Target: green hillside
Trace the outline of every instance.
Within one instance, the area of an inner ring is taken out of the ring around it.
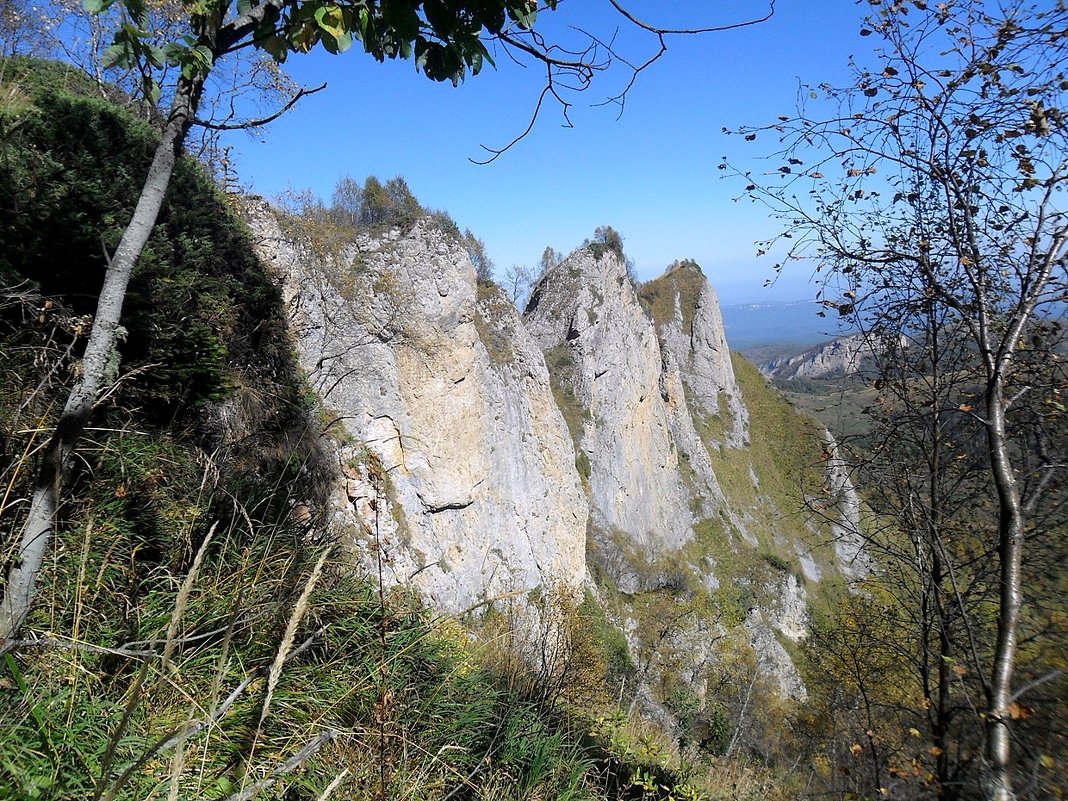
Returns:
[[[621,741],[591,739],[588,722],[569,713],[563,698],[596,690],[602,643],[579,618],[600,613],[590,606],[557,610],[569,627],[568,653],[582,655],[583,670],[550,687],[498,647],[474,645],[455,621],[435,617],[405,592],[387,591],[340,568],[335,545],[310,536],[326,490],[319,415],[293,360],[278,292],[252,254],[248,233],[206,175],[188,158],[180,164],[159,224],[133,281],[115,386],[91,424],[30,620],[0,667],[0,797],[16,799],[153,798],[229,798],[255,789],[257,798],[314,799],[329,791],[350,798],[601,798],[631,796],[636,786],[671,788],[683,779]],[[3,554],[12,559],[41,437],[72,379],[105,258],[129,214],[155,135],[129,112],[93,96],[81,75],[64,67],[21,60],[3,63],[0,121],[0,447]]]

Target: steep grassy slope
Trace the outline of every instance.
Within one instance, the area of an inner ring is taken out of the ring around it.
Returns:
[[[248,234],[194,163],[184,161],[133,287],[118,379],[85,441],[31,617],[0,669],[0,798],[229,798],[242,791],[266,798],[493,798],[615,798],[682,782],[649,755],[627,750],[629,738],[589,740],[588,721],[567,717],[562,701],[596,689],[612,652],[610,629],[585,623],[597,610],[546,602],[561,621],[544,647],[582,669],[554,673],[551,684],[495,643],[476,648],[452,619],[436,619],[411,596],[346,573],[333,545],[311,532],[333,472],[323,462],[320,419],[293,361],[278,292],[250,251]],[[110,103],[83,95],[84,81],[66,68],[23,61],[2,66],[5,103],[0,109],[0,501],[3,564],[12,560],[37,449],[75,370],[104,256],[128,215],[153,131]]]

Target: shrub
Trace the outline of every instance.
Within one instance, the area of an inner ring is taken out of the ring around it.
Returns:
[[[121,384],[118,397],[162,420],[188,413],[231,392],[230,367],[251,362],[254,351],[261,361],[268,384],[281,373],[292,372],[278,292],[252,254],[250,237],[206,174],[189,158],[179,160],[161,215],[131,281],[123,311],[126,335],[119,344],[123,371],[137,371],[137,380]],[[79,80],[45,81],[42,77],[66,72],[53,65],[21,59],[9,63],[10,75],[29,102],[17,126],[0,139],[0,275],[33,280],[44,295],[58,298],[73,314],[93,313],[108,254],[115,248],[136,201],[155,146],[156,134],[148,125],[99,97],[81,96],[74,91],[85,88]]]

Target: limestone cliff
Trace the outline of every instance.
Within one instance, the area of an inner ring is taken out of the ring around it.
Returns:
[[[717,445],[721,442],[731,448],[744,448],[748,443],[749,412],[743,401],[732,367],[721,310],[715,290],[703,275],[699,266],[690,260],[672,264],[663,276],[643,286],[643,293],[655,322],[665,357],[665,373],[679,376],[685,388],[685,394],[696,418],[723,418],[718,431],[709,431],[711,442]]]
[[[646,315],[622,260],[613,252],[582,248],[540,279],[524,312],[527,328],[547,355],[562,403],[568,410],[576,443],[587,459],[592,522],[606,541],[621,536],[644,552],[653,554],[678,548],[691,538],[693,518],[681,472],[680,455],[672,430],[672,407],[685,404],[678,392],[673,396],[664,376],[664,357],[651,320]],[[630,585],[643,578],[631,575],[626,582]]]
[[[301,363],[325,407],[326,423],[347,431],[338,447],[340,480],[329,523],[364,565],[390,582],[413,586],[438,609],[454,613],[555,583],[586,588],[627,636],[636,673],[626,695],[649,719],[672,720],[665,701],[680,682],[700,699],[722,680],[716,664],[749,664],[777,694],[802,699],[806,693],[788,649],[807,636],[807,604],[822,581],[860,576],[866,568],[851,537],[852,487],[836,463],[817,466],[810,493],[834,495],[842,519],[801,515],[798,476],[826,447],[817,430],[789,432],[801,420],[751,372],[744,383],[726,346],[716,293],[693,262],[676,264],[657,280],[636,286],[621,256],[602,244],[584,245],[539,279],[522,319],[499,289],[480,285],[459,238],[425,217],[411,229],[338,235],[254,204],[247,210],[261,252],[282,284]]]
[[[468,256],[455,238],[424,221],[405,234],[362,235],[324,255],[310,247],[307,232],[283,230],[275,213],[257,203],[249,213],[260,251],[282,282],[301,362],[312,384],[355,442],[341,453],[346,481],[337,503],[335,525],[347,530],[354,551],[376,570],[380,554],[388,579],[413,586],[440,609],[456,612],[491,598],[521,593],[554,581],[578,586],[585,577],[585,537],[588,509],[575,466],[575,452],[563,418],[553,400],[544,359],[511,306],[496,290],[480,291]]]
[[[539,279],[524,314],[525,324],[546,353],[553,384],[586,469],[591,511],[589,552],[595,574],[606,584],[601,596],[628,633],[640,680],[634,700],[652,720],[664,717],[655,687],[670,687],[684,675],[689,691],[704,696],[725,648],[753,653],[753,665],[780,695],[802,699],[806,690],[782,640],[795,643],[807,636],[808,593],[804,584],[838,572],[832,548],[816,548],[818,523],[798,516],[797,476],[805,462],[817,459],[818,430],[789,436],[788,441],[808,441],[809,455],[791,458],[775,433],[750,433],[750,415],[726,345],[716,294],[694,262],[677,263],[658,279],[636,287],[618,253],[597,244],[582,247]],[[788,425],[792,412],[776,407]],[[817,484],[825,487],[822,468],[817,468]],[[768,393],[762,382],[752,391]]]

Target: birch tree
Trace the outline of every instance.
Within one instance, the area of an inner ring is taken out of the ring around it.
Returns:
[[[777,269],[811,263],[822,280],[821,301],[870,336],[882,357],[881,381],[894,383],[878,400],[909,398],[909,436],[930,482],[900,496],[897,520],[906,536],[921,537],[926,600],[940,611],[924,615],[936,631],[932,699],[947,698],[954,660],[978,677],[982,702],[974,723],[982,731],[981,792],[993,801],[1017,798],[1011,745],[1023,689],[1015,681],[1025,595],[1021,567],[1034,526],[1064,480],[1065,443],[1040,422],[1064,416],[1065,387],[1056,340],[1068,290],[1068,217],[1063,199],[1068,171],[1068,75],[1068,10],[1063,3],[871,0],[872,11],[859,34],[878,42],[876,66],[856,69],[854,84],[804,87],[799,110],[767,126],[739,131],[749,141],[772,138],[778,143],[768,171],[741,172],[750,199],[767,204],[784,224],[782,235],[759,247],[786,251]],[[982,474],[968,473],[967,486],[988,488],[991,511],[978,502],[967,511],[978,531],[987,531],[995,607],[989,642],[973,601],[954,580],[955,555],[943,537],[959,493],[959,459],[969,459],[961,433],[973,427]],[[939,705],[932,724],[936,750],[944,754],[949,710]],[[885,455],[902,457],[905,437],[889,436],[882,443]],[[948,638],[964,637],[964,653],[949,652]]]

